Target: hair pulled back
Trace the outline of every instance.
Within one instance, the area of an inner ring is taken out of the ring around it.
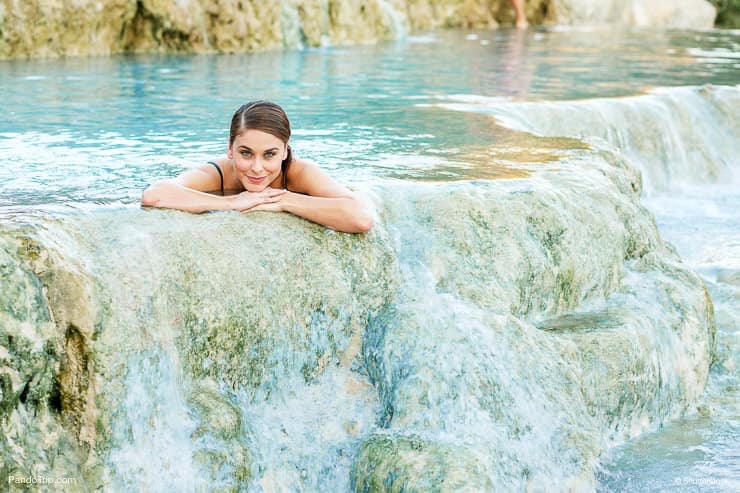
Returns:
[[[263,100],[254,100],[246,103],[239,107],[232,117],[230,129],[229,144],[231,146],[238,135],[245,131],[250,129],[257,130],[270,134],[280,139],[285,143],[289,141],[291,134],[290,122],[284,110],[278,105],[272,102]],[[282,162],[282,169],[285,173],[292,160],[292,151],[288,144],[286,158]]]

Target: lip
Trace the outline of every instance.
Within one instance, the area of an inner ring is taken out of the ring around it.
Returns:
[[[246,176],[247,178],[250,183],[258,184],[263,182],[267,177],[266,176],[260,177],[254,177],[247,175]]]

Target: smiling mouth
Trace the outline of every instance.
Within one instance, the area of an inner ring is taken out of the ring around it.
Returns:
[[[254,177],[247,175],[247,179],[252,183],[261,183],[266,177],[267,176],[259,177]]]

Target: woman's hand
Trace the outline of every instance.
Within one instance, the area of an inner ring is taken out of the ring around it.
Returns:
[[[275,210],[273,209],[262,209],[263,206],[269,206],[280,201],[282,195],[286,194],[286,190],[273,188],[268,188],[259,192],[251,192],[245,191],[231,197],[232,209],[242,212],[257,210]]]
[[[293,193],[286,190],[280,190],[285,193],[271,198],[271,200],[262,202],[247,210],[243,210],[242,212],[264,211],[275,212],[287,212],[287,202],[288,196]]]
[[[289,191],[282,195],[274,197],[268,202],[264,202],[243,212],[261,211],[280,212],[288,212],[339,231],[348,232],[366,232],[372,227],[372,213],[364,202],[352,193],[344,197],[318,197]]]

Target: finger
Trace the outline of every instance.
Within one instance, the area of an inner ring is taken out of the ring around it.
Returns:
[[[267,187],[269,188],[266,188],[261,192],[266,193],[285,193],[286,191],[285,189],[272,187]]]
[[[260,195],[269,197],[282,195],[287,191],[283,189],[277,189],[271,188],[273,189],[265,189],[264,191],[260,192]]]
[[[263,210],[266,208],[262,207],[269,204],[273,201],[272,200],[262,199],[260,199],[260,201],[255,203],[255,204],[250,207],[249,208],[250,211],[259,210]]]

